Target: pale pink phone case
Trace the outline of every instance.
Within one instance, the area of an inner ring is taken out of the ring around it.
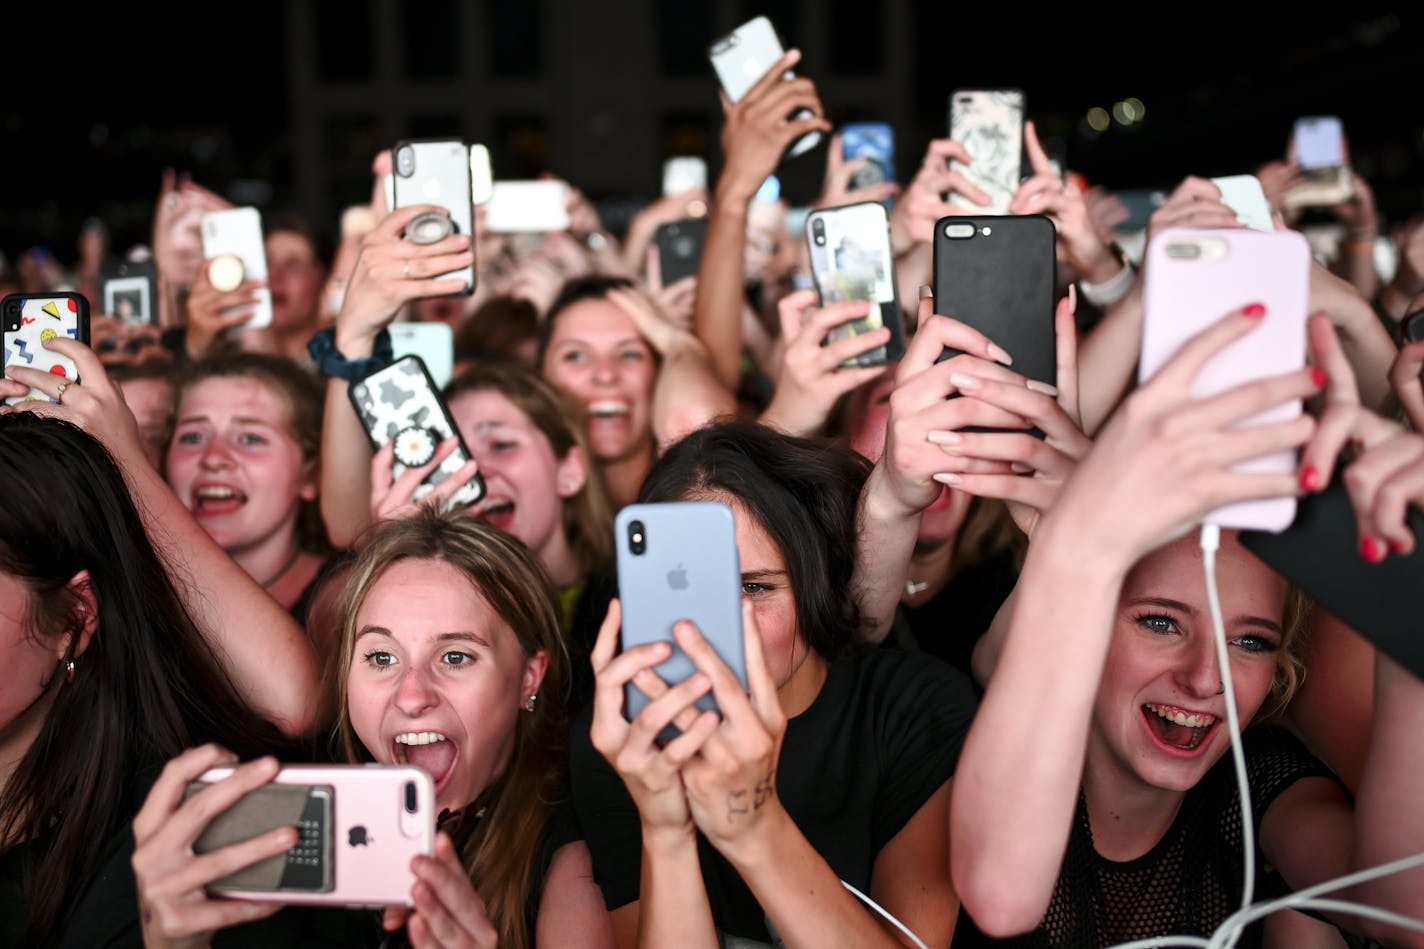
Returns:
[[[1264,323],[1220,352],[1204,366],[1192,385],[1192,395],[1201,399],[1252,381],[1300,369],[1305,365],[1310,255],[1307,240],[1296,231],[1258,232],[1253,230],[1172,228],[1156,234],[1147,247],[1144,270],[1144,322],[1138,380],[1148,381],[1189,338],[1234,309],[1259,301],[1267,308]],[[1295,519],[1296,499],[1287,496],[1227,505],[1208,514],[1204,520],[1222,527],[1281,531]],[[1291,473],[1298,466],[1297,452],[1289,450],[1253,458],[1237,466],[1237,471]],[[1302,412],[1301,400],[1292,400],[1243,421],[1243,426],[1290,420]]]
[[[427,772],[411,765],[308,765],[283,767],[272,783],[256,790],[215,819],[194,847],[200,853],[282,826],[296,824],[302,832],[297,848],[239,873],[208,889],[222,897],[296,904],[370,907],[412,904],[412,857],[433,854],[435,811],[434,786]],[[231,774],[232,768],[211,769],[189,786],[189,795]],[[314,833],[307,819],[325,808],[329,810],[326,833]]]

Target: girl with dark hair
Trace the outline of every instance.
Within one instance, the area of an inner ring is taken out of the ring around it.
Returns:
[[[72,340],[50,342],[77,362],[84,385],[17,368],[0,385],[0,396],[21,395],[34,385],[59,403],[31,402],[0,411],[0,483],[6,484],[6,503],[0,506],[0,645],[9,674],[0,707],[0,890],[5,945],[138,945],[139,907],[134,895],[128,824],[163,761],[186,747],[214,739],[250,755],[283,749],[283,734],[253,714],[248,701],[292,733],[310,719],[303,692],[315,687],[311,651],[289,620],[209,542],[147,465],[136,425],[92,352]],[[71,420],[100,426],[114,444],[114,455]],[[185,566],[176,584],[165,568],[165,560]],[[157,549],[149,540],[144,516],[163,542]],[[254,675],[259,653],[264,675]],[[208,608],[188,612],[203,599]]]
[[[868,894],[932,945],[947,945],[958,906],[947,875],[949,794],[957,753],[975,707],[968,679],[940,661],[859,642],[861,618],[853,593],[858,505],[870,464],[845,447],[782,434],[749,421],[709,425],[670,447],[648,474],[641,501],[717,500],[733,509],[743,583],[743,622],[750,696],[691,624],[679,624],[675,636],[701,672],[669,690],[651,669],[670,654],[667,644],[640,645],[617,655],[620,607],[611,608],[593,655],[597,678],[596,700],[572,731],[571,769],[576,803],[620,945],[765,945],[776,939],[789,946],[901,943],[841,883]],[[654,699],[631,724],[623,718],[623,687],[631,682]],[[700,713],[692,703],[710,689],[724,714]],[[671,722],[683,735],[661,747],[655,737]]]

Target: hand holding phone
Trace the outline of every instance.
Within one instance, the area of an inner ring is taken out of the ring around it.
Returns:
[[[1354,194],[1353,177],[1347,159],[1343,124],[1338,116],[1304,116],[1295,120],[1288,152],[1305,178],[1304,182],[1286,191],[1281,198],[1283,204],[1290,208],[1335,206],[1349,200]]]
[[[806,238],[812,274],[822,305],[860,300],[872,304],[869,316],[835,327],[825,339],[828,344],[883,327],[891,329],[891,338],[888,343],[848,360],[846,367],[883,365],[900,358],[904,351],[904,335],[896,285],[894,259],[887,212],[879,202],[866,202],[811,212],[806,221]]]
[[[476,176],[476,164],[471,147],[462,141],[446,139],[424,139],[398,142],[393,152],[394,170],[393,189],[394,207],[398,209],[421,204],[432,204],[444,209],[445,214],[431,213],[422,214],[406,225],[405,239],[424,245],[434,244],[453,233],[473,237],[473,181]],[[475,268],[472,264],[438,275],[437,279],[458,278],[464,281],[463,295],[473,294],[475,287]]]
[[[1022,177],[1024,98],[1023,90],[1006,88],[1002,89],[958,89],[951,94],[949,113],[949,137],[963,146],[970,158],[968,164],[952,159],[951,167],[990,197],[990,204],[985,213],[1007,214]],[[946,200],[970,206],[974,203],[952,193]]]
[[[0,303],[0,317],[3,321],[3,367],[7,370],[13,366],[33,369],[50,373],[72,383],[80,381],[78,371],[72,359],[45,347],[44,342],[55,337],[75,339],[87,345],[90,341],[90,313],[87,299],[81,294],[69,292],[41,294],[9,294]],[[32,387],[27,395],[6,398],[5,403],[10,406],[29,399],[54,402],[48,395]]]
[[[242,324],[249,328],[263,328],[271,325],[273,315],[270,291],[266,286],[268,270],[260,213],[253,206],[229,209],[203,214],[201,230],[208,283],[216,290],[226,293],[236,291],[247,281],[261,282],[251,290],[251,303],[240,308],[230,308],[233,312],[249,314]]]
[[[769,114],[748,120],[768,123],[764,136],[777,143],[778,150],[768,167],[757,175],[757,181],[772,170],[782,157],[795,157],[815,147],[830,124],[819,118],[823,111],[813,85],[805,80],[797,80],[790,68],[800,59],[798,51],[787,54],[773,26],[765,16],[757,16],[713,43],[709,49],[709,57],[727,100],[734,105],[741,103],[758,104],[769,100],[775,91],[786,101],[787,113]],[[778,81],[799,82],[796,86],[783,90],[775,86]],[[748,136],[737,136],[729,114],[729,130],[734,140]],[[751,109],[734,110],[739,118]]]

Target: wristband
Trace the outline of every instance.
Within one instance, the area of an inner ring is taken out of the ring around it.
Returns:
[[[316,333],[308,343],[307,349],[319,373],[325,377],[342,379],[348,382],[354,382],[391,364],[395,360],[390,334],[383,328],[376,337],[372,356],[365,358],[349,359],[334,346],[334,327],[329,327]]]
[[[1114,304],[1126,296],[1135,281],[1137,269],[1121,248],[1114,244],[1111,249],[1121,264],[1121,269],[1116,275],[1101,283],[1093,284],[1084,279],[1078,280],[1078,285],[1084,299],[1102,310]]]

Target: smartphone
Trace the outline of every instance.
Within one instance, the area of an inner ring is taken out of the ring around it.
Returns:
[[[1023,128],[1025,98],[1022,90],[1013,88],[996,89],[958,89],[951,94],[949,105],[949,137],[963,146],[970,156],[970,165],[952,158],[951,166],[989,196],[990,204],[983,213],[1008,214],[1009,206],[1022,178]],[[951,193],[949,199],[970,207],[976,206],[966,198]]]
[[[1273,232],[1275,227],[1271,209],[1259,179],[1254,174],[1244,174],[1209,179],[1220,189],[1222,202],[1234,212],[1239,222],[1248,228],[1263,232]]]
[[[1406,315],[1401,322],[1400,327],[1401,340],[1406,344],[1424,340],[1424,309],[1420,309]]]
[[[1014,371],[1049,384],[1057,385],[1054,316],[1056,297],[1056,230],[1051,220],[1044,215],[948,216],[937,221],[933,245],[933,288],[936,313],[948,315],[977,329],[1012,355]],[[938,361],[952,357],[960,351],[946,348]],[[986,430],[969,426],[968,431]]]
[[[1292,230],[1265,232],[1225,228],[1169,228],[1155,235],[1148,245],[1143,273],[1144,313],[1138,381],[1148,381],[1185,341],[1228,312],[1252,302],[1266,305],[1264,323],[1213,357],[1199,373],[1191,389],[1193,397],[1207,397],[1255,380],[1299,369],[1305,366],[1310,250],[1305,237]],[[1279,532],[1290,524],[1297,510],[1294,496],[1229,504],[1208,514],[1204,520],[1221,526]],[[1295,450],[1284,450],[1242,462],[1236,471],[1293,473],[1298,463]],[[1241,426],[1288,421],[1302,412],[1301,400],[1294,400],[1242,421]]]
[[[442,322],[394,322],[388,328],[395,358],[411,355],[420,357],[437,389],[442,391],[453,375],[454,356],[452,327]]]
[[[1348,200],[1353,196],[1353,179],[1346,160],[1343,124],[1338,116],[1307,116],[1296,119],[1293,126],[1292,139],[1295,161],[1306,181],[1282,194],[1282,202],[1288,207],[1332,206]]]
[[[695,190],[706,190],[708,174],[706,161],[702,157],[688,156],[677,156],[666,159],[663,165],[662,184],[662,192],[664,196],[671,196]]]
[[[1357,518],[1341,476],[1337,471],[1324,491],[1301,498],[1294,520],[1280,533],[1250,530],[1240,533],[1241,544],[1375,646],[1417,676],[1424,679],[1424,638],[1417,635],[1418,618],[1424,614],[1424,587],[1418,580],[1424,573],[1424,514],[1411,506],[1406,520],[1415,537],[1414,551],[1407,556],[1391,555],[1380,563],[1370,564],[1360,556]]]
[[[710,46],[708,55],[723,91],[731,102],[738,102],[781,58],[786,51],[772,23],[764,16],[756,16],[716,41]],[[821,133],[813,131],[801,137],[789,147],[785,157],[793,157],[803,154],[816,146],[821,138]],[[795,113],[794,118],[800,119],[810,117],[812,112],[802,109]],[[788,70],[783,78],[794,78],[794,71]]]
[[[846,124],[841,130],[842,158],[848,161],[866,159],[866,165],[851,175],[850,184],[852,190],[861,189],[896,180],[894,158],[894,132],[889,124],[877,122]]]
[[[741,623],[741,578],[733,512],[728,505],[713,500],[632,504],[621,509],[614,520],[618,587],[622,610],[622,649],[661,640],[672,644],[672,655],[654,669],[669,686],[679,683],[697,671],[694,664],[673,639],[673,624],[682,619],[691,620],[746,689],[748,684]],[[643,692],[630,682],[625,691],[625,713],[631,722],[649,701]],[[718,710],[710,691],[696,702],[701,710]],[[671,725],[658,737],[668,741],[680,732]]]
[[[473,214],[471,149],[464,141],[444,139],[419,139],[398,142],[393,150],[394,184],[394,209],[424,204],[436,205],[447,211],[450,233],[473,235]],[[475,267],[471,266],[439,275],[435,279],[458,277],[464,280],[466,286],[461,295],[470,295],[475,289]],[[423,243],[431,242],[415,236],[414,228],[407,228],[407,239],[416,239]]]
[[[707,222],[705,218],[688,218],[659,225],[655,231],[653,242],[659,253],[659,267],[662,286],[667,287],[681,278],[697,275],[706,237]]]
[[[843,362],[844,367],[883,365],[900,359],[904,352],[903,324],[896,288],[894,257],[885,205],[878,202],[861,203],[814,211],[809,214],[804,224],[813,280],[822,305],[845,301],[865,301],[875,304],[867,316],[833,328],[824,341],[828,344],[885,326],[891,328],[892,336],[888,343]]]
[[[375,450],[394,440],[393,478],[399,478],[407,469],[428,463],[441,442],[453,436],[459,440],[456,449],[414,490],[413,499],[419,501],[472,458],[425,364],[419,356],[408,355],[352,384],[347,392]],[[478,502],[485,496],[485,482],[478,472],[473,479],[454,493],[444,506],[447,511]]]
[[[101,273],[101,292],[102,312],[120,319],[127,325],[134,326],[152,325],[158,323],[157,300],[157,270],[153,260],[139,261],[124,261],[105,267]]]
[[[209,263],[216,258],[234,258],[241,263],[242,280],[267,280],[268,272],[260,213],[255,207],[240,207],[205,213],[201,220],[201,234],[204,257]],[[272,311],[270,290],[264,286],[256,291],[257,298],[253,314],[245,324],[246,328],[263,328],[272,325]]]
[[[90,314],[88,301],[82,294],[70,292],[11,294],[0,300],[0,314],[3,318],[3,367],[18,366],[44,371],[71,381],[78,381],[77,368],[72,359],[43,347],[43,341],[59,336],[75,339],[86,344],[90,343]],[[42,391],[31,388],[26,396],[6,398],[8,406],[27,400],[55,401]]]
[[[491,162],[487,147],[482,144],[470,144],[470,169],[471,197],[473,205],[480,206],[487,204],[492,197],[494,181]]]
[[[556,180],[524,180],[520,181],[498,181],[494,183],[491,199],[486,206],[486,225],[490,231],[500,233],[537,233],[566,231],[569,226],[568,209],[568,187],[565,182]]]
[[[194,853],[203,854],[283,826],[297,826],[300,838],[294,848],[222,878],[207,886],[211,893],[225,897],[302,904],[371,907],[412,904],[411,892],[415,879],[409,865],[414,855],[433,855],[436,798],[431,776],[420,767],[397,765],[305,765],[282,767],[272,782],[256,789],[215,817],[193,844]],[[185,801],[233,773],[232,767],[210,769],[185,789]]]

